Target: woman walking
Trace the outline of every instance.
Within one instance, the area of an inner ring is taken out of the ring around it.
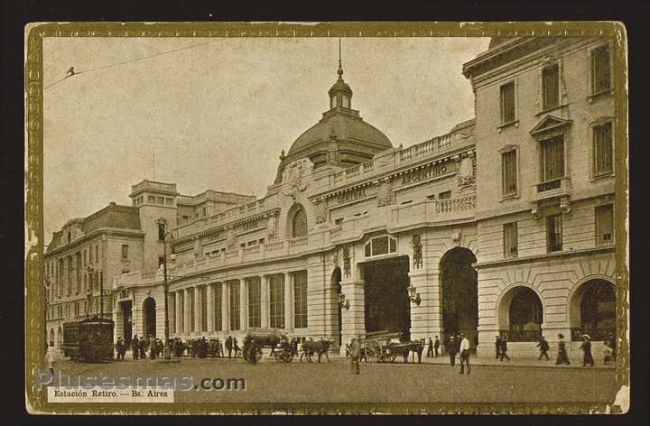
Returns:
[[[350,354],[352,365],[353,370],[355,370],[356,374],[360,374],[360,365],[361,351],[361,347],[358,337],[353,337],[350,346]]]
[[[588,364],[592,367],[594,366],[594,360],[591,351],[591,345],[590,336],[587,334],[582,334],[583,342],[581,345],[581,349],[583,350],[583,368]]]

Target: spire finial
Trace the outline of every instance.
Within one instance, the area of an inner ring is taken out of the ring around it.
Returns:
[[[339,42],[338,51],[339,55],[338,64],[338,71],[337,71],[340,80],[342,79],[343,71],[342,67],[341,54],[341,38],[339,38]]]

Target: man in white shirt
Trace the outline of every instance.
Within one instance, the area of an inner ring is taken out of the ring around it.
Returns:
[[[460,351],[460,356],[461,368],[459,374],[463,374],[465,365],[467,366],[467,374],[470,375],[470,364],[469,360],[470,356],[470,342],[461,332],[460,336],[461,340],[459,351]]]

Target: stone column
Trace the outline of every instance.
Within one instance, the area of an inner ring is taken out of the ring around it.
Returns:
[[[201,327],[201,296],[200,287],[196,286],[194,289],[194,332],[200,335]]]
[[[184,334],[189,335],[191,332],[191,320],[190,316],[191,310],[189,296],[189,288],[183,289],[184,295],[183,300],[184,310],[183,308],[184,314],[183,319],[184,326],[183,328]]]
[[[443,334],[442,311],[442,296],[438,272],[430,273],[423,270],[416,270],[409,272],[410,285],[416,288],[416,292],[420,295],[421,301],[419,306],[414,302],[410,302],[410,316],[411,324],[410,331],[412,340],[433,338],[437,335],[442,343],[444,341]]]
[[[207,308],[207,331],[211,333],[215,331],[214,318],[214,283],[209,283],[206,288]]]
[[[183,294],[182,290],[174,292],[176,296],[175,299],[175,320],[174,335],[181,335],[183,330],[183,306],[181,298]]]
[[[349,302],[349,308],[342,307],[341,311],[342,323],[342,337],[341,354],[345,355],[345,345],[349,344],[352,338],[365,334],[365,282],[361,280],[346,279],[341,281],[342,292],[345,296],[347,304]]]
[[[240,287],[240,331],[244,334],[248,329],[248,296],[247,285],[248,281],[245,279],[239,279]]]
[[[230,316],[229,291],[229,286],[228,282],[222,282],[222,318],[223,330],[226,334],[230,332],[230,322],[229,320]]]
[[[175,312],[176,306],[175,299],[176,301],[176,296],[174,292],[168,292],[167,296],[168,298],[168,313],[169,329],[169,333],[170,339],[172,336],[175,329]],[[164,325],[164,318],[163,323]],[[164,305],[163,308],[164,311]]]
[[[294,326],[293,317],[293,274],[285,273],[284,276],[284,307],[285,329],[288,331],[293,331]]]
[[[269,278],[268,274],[261,277],[261,327],[265,328],[269,327]]]

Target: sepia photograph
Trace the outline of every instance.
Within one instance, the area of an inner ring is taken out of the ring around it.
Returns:
[[[160,414],[277,413],[492,414],[624,413],[629,410],[627,100],[627,43],[624,25],[612,22],[542,23],[87,23],[32,23],[25,28],[26,290],[26,408],[32,414]]]

